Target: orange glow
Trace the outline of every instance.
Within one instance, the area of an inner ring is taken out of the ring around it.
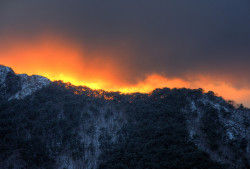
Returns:
[[[75,85],[84,85],[94,89],[102,89],[108,91],[119,91],[123,93],[142,92],[146,93],[158,88],[166,87],[173,88],[179,88],[183,87],[192,88],[202,88],[206,91],[212,90],[227,99],[231,99],[239,102],[243,102],[245,105],[250,106],[250,90],[242,89],[240,90],[229,85],[222,81],[215,82],[209,77],[200,76],[197,80],[191,82],[183,80],[179,78],[169,78],[156,74],[147,75],[145,79],[134,84],[130,84],[129,82],[121,82],[122,74],[125,70],[120,70],[119,66],[111,60],[104,59],[100,59],[101,57],[95,57],[95,55],[104,56],[110,55],[107,53],[98,53],[98,50],[91,56],[87,56],[86,51],[68,39],[52,36],[41,36],[44,37],[35,40],[25,41],[22,39],[16,39],[8,41],[9,42],[0,43],[0,63],[10,67],[17,73],[25,73],[29,75],[36,74],[44,76],[52,80],[61,80],[65,82],[69,82]],[[105,98],[109,100],[113,98]],[[111,58],[109,57],[102,57],[104,58]]]
[[[25,73],[29,75],[38,74],[46,77],[52,80],[62,80],[65,82],[70,82],[75,85],[85,85],[90,87],[94,89],[99,89],[104,88],[110,83],[110,79],[114,79],[112,72],[114,72],[114,66],[112,65],[112,61],[97,60],[93,59],[90,60],[84,57],[84,51],[75,45],[68,42],[59,38],[44,37],[37,40],[28,42],[24,42],[20,40],[16,40],[15,43],[11,42],[11,45],[7,45],[6,44],[7,48],[2,48],[0,54],[0,63],[10,67],[14,69],[18,73]]]

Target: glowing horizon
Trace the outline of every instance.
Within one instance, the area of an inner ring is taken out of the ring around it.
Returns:
[[[118,91],[122,93],[132,93],[137,92],[144,93],[148,93],[157,88],[162,88],[166,87],[171,88],[190,88],[192,89],[203,88],[205,92],[209,91],[213,91],[224,98],[229,100],[233,100],[238,103],[242,103],[249,107],[250,105],[250,100],[248,99],[250,95],[250,90],[244,89],[238,89],[223,81],[214,81],[210,76],[201,75],[194,81],[188,81],[184,79],[176,77],[177,78],[169,78],[157,73],[146,74],[143,79],[139,79],[135,82],[131,82],[123,80],[123,75],[125,71],[120,68],[113,60],[102,60],[96,57],[84,57],[87,55],[84,50],[76,45],[76,44],[60,38],[51,36],[41,36],[44,37],[34,41],[24,41],[21,39],[15,39],[15,41],[4,46],[1,50],[0,55],[0,63],[10,67],[17,73],[20,74],[24,73],[30,75],[36,74],[46,77],[52,81],[61,80],[64,82],[69,82],[74,85],[79,86],[86,86],[95,89],[102,89],[106,91]],[[99,53],[96,51],[95,55],[108,55],[108,53]]]

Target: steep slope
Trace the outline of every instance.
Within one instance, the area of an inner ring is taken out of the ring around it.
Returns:
[[[231,103],[227,103],[226,101],[219,97],[214,96],[213,92],[210,92],[197,99],[190,99],[190,103],[184,111],[186,114],[187,123],[187,127],[191,141],[197,146],[204,151],[208,153],[213,160],[224,163],[228,163],[236,168],[244,168],[243,162],[244,163],[249,165],[250,153],[250,130],[249,126],[250,118],[250,111],[241,105],[236,109]]]
[[[31,95],[19,100],[2,101],[0,105],[0,135],[2,139],[0,141],[0,166],[3,168],[13,167],[11,168],[29,168],[33,169],[40,168],[97,168],[98,162],[98,156],[101,153],[99,139],[105,132],[112,136],[112,140],[116,141],[116,134],[126,120],[120,109],[116,108],[114,104],[106,100],[85,95],[76,95],[74,89],[70,89],[68,85],[59,83],[53,83]],[[86,88],[87,92],[93,92]]]
[[[121,168],[134,169],[142,169],[149,168],[153,169],[170,168],[237,168],[241,169],[249,167],[250,142],[249,137],[250,111],[242,106],[237,107],[216,96],[212,92],[204,93],[202,89],[193,90],[187,89],[157,89],[149,94],[134,93],[125,95],[117,92],[106,92],[102,90],[92,90],[86,87],[72,85],[59,82],[51,82],[47,79],[39,76],[15,75],[11,68],[1,67],[1,75],[0,126],[0,168],[25,169],[47,168],[60,169],[106,169],[117,169]]]
[[[50,84],[50,80],[44,77],[36,75],[29,76],[25,74],[18,74],[16,75],[12,69],[8,67],[0,65],[0,98],[5,99],[11,100],[14,99],[21,99],[29,95],[45,86],[49,85]]]

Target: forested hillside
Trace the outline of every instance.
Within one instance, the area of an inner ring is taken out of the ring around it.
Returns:
[[[13,99],[7,99],[1,96],[0,105],[0,168],[5,169],[94,169],[154,169],[173,168],[177,169],[232,168],[250,168],[249,158],[250,150],[249,135],[250,111],[242,105],[238,106],[217,96],[212,92],[204,93],[203,89],[157,89],[148,94],[135,93],[131,94],[122,94],[118,92],[106,92],[102,90],[92,90],[86,87],[76,86],[58,81],[48,84],[23,98]],[[11,87],[16,87],[14,82]]]

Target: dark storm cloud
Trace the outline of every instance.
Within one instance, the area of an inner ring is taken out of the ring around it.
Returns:
[[[217,78],[221,78],[240,87],[246,87],[250,86],[250,76],[248,75],[250,71],[250,0],[213,0],[209,1],[195,0],[128,0],[121,1],[115,0],[41,0],[10,0],[12,1],[2,0],[0,7],[0,34],[11,32],[27,36],[36,35],[46,30],[60,32],[77,40],[91,53],[97,50],[105,50],[110,49],[114,54],[105,57],[112,57],[124,70],[128,70],[127,77],[135,77],[129,80],[134,80],[139,78],[143,78],[145,74],[156,73],[165,75],[169,77],[180,77],[185,79],[189,79],[191,75],[201,74],[213,76]],[[123,54],[123,50],[130,51]]]

